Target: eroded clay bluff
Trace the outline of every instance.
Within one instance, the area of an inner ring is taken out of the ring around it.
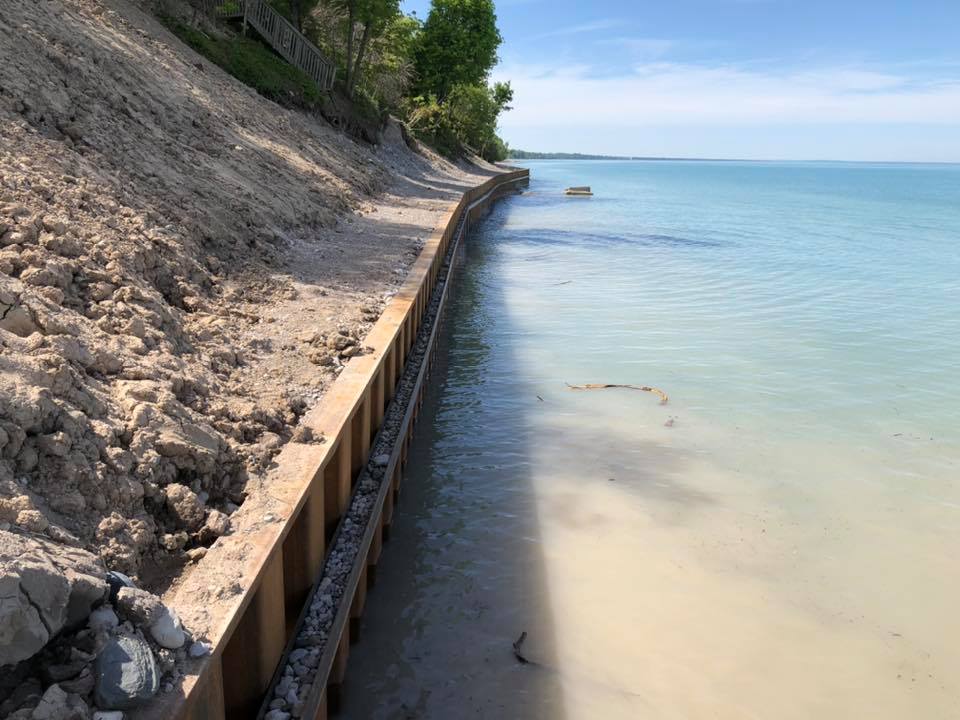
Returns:
[[[0,0],[0,663],[0,717],[87,717],[111,672],[94,659],[124,652],[142,660],[129,698],[109,700],[119,707],[157,691],[155,679],[176,674],[177,659],[205,649],[163,604],[144,612],[121,602],[127,583],[160,593],[219,536],[231,531],[231,516],[250,494],[250,484],[293,433],[299,418],[353,354],[423,240],[415,236],[352,236],[337,228],[338,219],[371,213],[370,198],[405,170],[421,174],[432,161],[414,158],[395,130],[381,148],[370,148],[340,133],[319,118],[288,110],[260,97],[181,44],[153,17],[151,3],[116,0]],[[309,321],[297,332],[267,314],[278,306]]]

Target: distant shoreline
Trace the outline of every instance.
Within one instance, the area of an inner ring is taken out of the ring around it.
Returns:
[[[573,153],[531,152],[512,149],[506,160],[584,160],[625,161],[718,162],[782,163],[823,163],[856,164],[909,165],[960,165],[960,162],[946,161],[866,160],[848,160],[814,159],[806,160],[774,159],[726,158],[696,157],[649,156],[616,156]]]
[[[516,150],[510,152],[507,159],[512,160],[607,160],[630,161],[654,161],[658,160],[681,161],[713,161],[726,162],[739,161],[739,159],[727,158],[701,158],[679,157],[631,156],[616,156],[558,152],[554,153],[545,153]]]

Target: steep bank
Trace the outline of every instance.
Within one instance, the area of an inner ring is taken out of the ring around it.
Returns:
[[[0,665],[27,660],[63,627],[82,626],[84,618],[60,612],[78,596],[88,610],[106,594],[102,568],[130,574],[159,594],[230,525],[239,506],[258,502],[261,473],[349,358],[363,352],[363,336],[450,201],[487,170],[459,167],[409,150],[393,126],[378,149],[362,146],[318,119],[283,109],[257,95],[184,46],[143,9],[126,3],[69,0],[36,4],[0,4],[0,236],[0,551],[5,584],[0,619]],[[28,542],[44,577],[68,579],[53,606],[36,609],[26,597],[20,542]],[[42,673],[40,691],[54,681],[68,683],[85,671],[81,662],[75,676]],[[23,663],[6,677],[21,685],[37,663]],[[0,706],[0,716],[39,700],[35,691],[19,704]],[[70,693],[89,699],[90,688],[81,682]]]

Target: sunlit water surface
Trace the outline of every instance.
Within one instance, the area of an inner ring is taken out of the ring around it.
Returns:
[[[533,163],[530,192],[500,203],[470,237],[458,267],[435,370],[397,516],[351,662],[344,710],[349,718],[960,718],[960,166],[554,161]],[[665,406],[652,394],[627,390],[571,391],[565,383],[623,383],[658,386],[671,397]],[[593,185],[594,198],[565,198],[562,187]],[[510,646],[524,630],[527,665],[516,662]]]

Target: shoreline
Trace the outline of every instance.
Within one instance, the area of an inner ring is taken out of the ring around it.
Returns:
[[[271,629],[291,625],[290,611],[300,603],[289,598],[305,593],[316,577],[309,566],[328,561],[323,540],[346,514],[358,486],[357,469],[367,465],[372,432],[384,419],[389,399],[399,387],[395,382],[408,351],[412,354],[422,316],[429,313],[431,293],[440,281],[440,270],[463,213],[477,196],[487,194],[481,202],[491,202],[502,184],[526,178],[525,171],[500,173],[467,191],[441,220],[403,285],[366,339],[373,348],[355,359],[321,402],[301,421],[320,442],[290,443],[282,451],[264,487],[269,490],[261,503],[245,503],[238,512],[233,532],[214,545],[195,571],[164,598],[192,632],[199,633],[212,647],[210,658],[185,665],[182,684],[132,716],[137,719],[168,717],[216,717],[223,698],[244,704],[260,698],[259,684],[264,690],[285,645],[285,635]],[[395,448],[384,474],[398,479],[402,445]],[[344,665],[346,640],[332,646],[339,666]],[[366,574],[353,573],[350,581],[362,583],[356,592],[365,594]],[[319,708],[325,700],[321,689],[311,701]],[[355,599],[349,587],[342,593],[340,617],[344,599]],[[387,511],[381,506],[368,520],[384,522],[378,515]],[[367,553],[367,544],[358,552],[358,561]],[[299,588],[284,587],[292,579]],[[345,562],[338,554],[333,564]],[[380,467],[375,458],[369,467]]]

